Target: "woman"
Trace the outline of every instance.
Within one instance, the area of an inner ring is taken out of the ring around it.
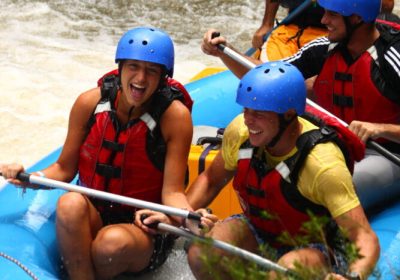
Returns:
[[[171,86],[174,63],[174,47],[171,38],[163,31],[155,28],[141,27],[130,30],[124,34],[118,43],[115,60],[119,70],[117,75],[106,75],[101,82],[101,86],[82,93],[75,102],[70,113],[68,132],[62,152],[58,160],[53,164],[35,174],[61,181],[70,182],[79,172],[79,184],[90,188],[171,206],[192,210],[186,199],[184,192],[185,175],[192,134],[192,126],[190,112],[187,106],[191,101],[188,96]],[[135,209],[89,198],[79,193],[69,192],[60,197],[57,208],[56,230],[63,262],[70,279],[108,279],[125,272],[138,274],[155,269],[164,262],[173,243],[171,237],[153,233],[139,219],[143,213],[151,216],[143,221],[149,223],[155,220],[166,223],[183,223],[182,219],[171,220],[168,216]],[[3,165],[1,169],[4,177],[14,184],[22,184],[15,176],[24,169],[20,164]],[[211,226],[215,216],[207,214],[206,210],[199,210],[204,216],[201,222],[203,227]],[[136,211],[136,223],[132,223]]]

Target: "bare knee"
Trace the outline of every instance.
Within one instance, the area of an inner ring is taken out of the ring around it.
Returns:
[[[303,248],[305,249],[294,250],[287,253],[280,258],[278,262],[281,265],[290,269],[295,269],[296,264],[301,266],[310,268],[314,267],[319,268],[326,266],[326,262],[325,257],[322,252],[317,249],[309,248]]]
[[[62,223],[60,224],[67,225],[76,224],[77,221],[82,221],[86,217],[88,217],[89,213],[89,207],[87,199],[81,194],[72,192],[68,192],[60,197],[57,204],[57,223]]]
[[[138,237],[138,232],[134,232],[130,231],[127,225],[112,225],[103,228],[98,233],[92,244],[91,252],[92,254],[93,263],[97,272],[102,275],[107,275],[114,276],[125,271],[139,271],[145,268],[149,263],[153,250],[151,237],[146,237],[144,234]]]

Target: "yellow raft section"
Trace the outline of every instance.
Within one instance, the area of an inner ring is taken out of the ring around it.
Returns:
[[[216,215],[221,219],[228,217],[233,214],[241,213],[242,211],[240,204],[239,204],[237,196],[233,188],[231,180],[222,190],[212,203],[208,206],[213,212]],[[208,144],[200,145],[192,144],[191,147],[188,162],[189,173],[188,186],[192,184],[199,174],[199,168],[200,162],[203,162],[205,169],[209,166],[220,149],[218,145],[213,149],[206,151]],[[191,80],[192,81],[203,78],[210,75],[226,70],[226,68],[218,67],[212,68],[207,68],[203,70],[193,77]],[[211,137],[215,137],[217,135],[206,135]],[[203,154],[205,156],[204,160],[201,159]],[[196,127],[193,129],[196,130]]]

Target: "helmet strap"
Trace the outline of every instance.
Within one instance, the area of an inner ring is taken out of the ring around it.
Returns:
[[[121,86],[121,75],[123,66],[124,60],[120,60],[118,63],[118,84],[120,88]]]
[[[278,114],[279,125],[279,129],[277,133],[267,145],[268,148],[272,148],[273,147],[278,143],[282,136],[285,131],[290,124],[296,117],[297,116],[296,114],[292,117],[290,119],[286,119],[284,114]]]
[[[346,36],[342,43],[346,46],[349,42],[351,37],[357,28],[358,29],[362,24],[363,26],[364,21],[361,21],[355,24],[352,24],[351,21],[350,16],[343,16],[344,21],[346,28]]]

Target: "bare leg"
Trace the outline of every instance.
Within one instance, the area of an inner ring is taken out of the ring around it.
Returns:
[[[96,272],[96,279],[108,279],[127,271],[134,272],[138,272],[146,268],[149,264],[153,251],[153,237],[145,233],[139,228],[132,224],[118,224],[107,226],[100,230],[93,243],[92,250],[93,261]]]
[[[68,272],[70,279],[89,280],[95,279],[95,275],[91,258],[91,245],[93,238],[102,225],[101,219],[95,209],[88,200],[88,199],[81,194],[70,192],[60,197],[57,207],[57,213],[56,228],[60,251],[65,266]]]

